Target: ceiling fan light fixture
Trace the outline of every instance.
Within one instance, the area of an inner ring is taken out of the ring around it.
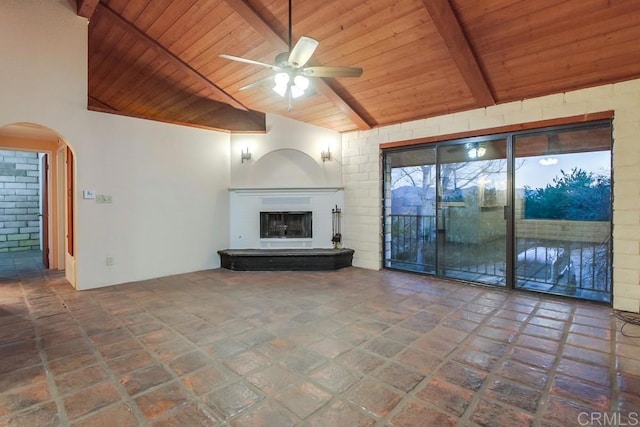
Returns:
[[[274,92],[275,92],[282,97],[284,97],[286,93],[289,82],[289,74],[282,72],[275,75],[274,80],[275,85],[273,88]]]
[[[293,85],[291,85],[291,94],[293,98],[297,98],[305,94],[306,89],[309,87],[309,81],[306,77],[299,75],[294,77]]]
[[[289,82],[289,76],[288,74],[284,72],[280,72],[280,73],[275,74],[274,81],[277,86],[282,86],[286,87]]]
[[[273,77],[273,83],[272,90],[282,97],[288,99],[288,112],[292,109],[292,99],[305,95],[310,86],[310,81],[308,77],[328,78],[345,77],[360,77],[362,73],[362,68],[338,66],[306,66],[319,44],[318,40],[305,36],[301,36],[295,45],[292,45],[292,0],[289,0],[288,15],[289,19],[288,26],[289,33],[288,42],[288,51],[277,54],[275,58],[275,65],[231,55],[221,53],[221,57],[234,61],[255,65],[270,69],[276,73]],[[246,90],[260,85],[264,82],[270,83],[272,77],[268,77],[257,82],[243,86],[238,90]],[[314,94],[313,89],[308,92]]]
[[[275,92],[282,97],[283,97],[286,95],[287,87],[286,85],[282,86],[283,85],[276,85],[273,87],[273,91]]]
[[[304,95],[305,92],[296,86],[292,84],[291,89],[291,95],[293,98],[297,98],[303,95]]]
[[[295,87],[296,87],[303,91],[303,92],[307,90],[309,86],[309,79],[306,77],[301,75],[297,75],[294,79],[294,83]]]

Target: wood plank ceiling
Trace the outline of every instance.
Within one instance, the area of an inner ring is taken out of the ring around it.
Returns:
[[[237,132],[265,131],[265,113],[272,113],[342,132],[381,126],[640,77],[640,2],[633,0],[335,0],[293,2],[293,42],[304,34],[321,42],[309,64],[363,67],[361,78],[312,78],[313,94],[294,100],[293,109],[266,84],[242,91],[238,89],[272,75],[271,70],[218,57],[224,53],[272,64],[276,55],[287,50],[288,28],[288,0],[77,0],[78,14],[89,19],[89,109],[186,125]]]

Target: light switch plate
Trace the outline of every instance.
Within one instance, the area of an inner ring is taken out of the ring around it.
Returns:
[[[86,199],[95,199],[95,191],[93,190],[84,190],[83,193],[83,198]]]
[[[99,194],[95,196],[96,202],[96,203],[101,204],[111,204],[112,202],[112,197],[111,195]]]

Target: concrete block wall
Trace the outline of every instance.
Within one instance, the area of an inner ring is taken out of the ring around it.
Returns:
[[[628,81],[569,92],[556,94],[410,122],[376,128],[371,130],[351,132],[342,134],[343,152],[343,181],[345,188],[344,228],[343,233],[345,246],[355,249],[354,265],[365,268],[378,269],[382,267],[382,204],[380,143],[400,141],[544,120],[614,110],[613,132],[614,142],[613,152],[614,210],[613,220],[614,308],[634,312],[640,312],[640,79]]]
[[[371,269],[380,269],[382,265],[382,189],[380,152],[377,145],[386,141],[377,137],[377,129],[365,134],[361,136],[357,133],[343,134],[343,182],[345,186],[343,218],[343,235],[345,247],[355,249],[353,265]]]
[[[39,162],[38,153],[0,150],[0,252],[19,251],[40,248],[39,201],[40,194],[39,185]]]
[[[571,241],[589,243],[603,243],[609,239],[610,233],[610,226],[608,222],[590,221],[545,220],[516,220],[516,237],[566,241]]]

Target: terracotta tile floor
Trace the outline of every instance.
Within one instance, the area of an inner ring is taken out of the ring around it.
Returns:
[[[71,425],[76,426],[192,425],[425,426],[463,425],[526,426],[615,425],[638,425],[640,406],[640,339],[625,337],[619,333],[622,322],[605,306],[515,292],[511,293],[396,272],[351,268],[325,273],[249,273],[215,270],[186,274],[76,293],[59,272],[41,270],[32,254],[0,255],[0,425],[21,426]],[[640,326],[627,326],[625,332],[640,335]]]

